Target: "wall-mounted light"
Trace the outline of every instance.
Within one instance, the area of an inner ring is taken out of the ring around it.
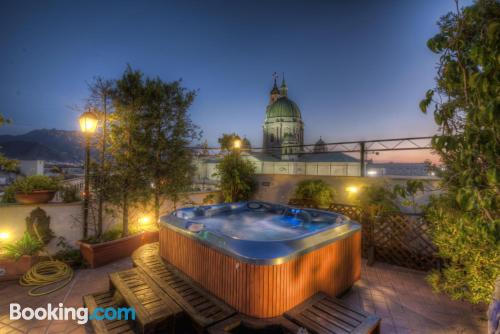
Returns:
[[[6,232],[0,232],[0,241],[5,241],[9,239],[10,239],[10,233]]]
[[[376,170],[370,169],[372,170],[368,170],[367,173],[368,176],[376,176],[378,174]]]
[[[357,186],[348,186],[347,188],[346,186],[346,191],[350,194],[354,194],[358,193],[359,189]]]

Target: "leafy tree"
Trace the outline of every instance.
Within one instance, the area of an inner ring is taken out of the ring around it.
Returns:
[[[103,231],[103,226],[104,204],[108,200],[106,191],[106,183],[111,172],[109,161],[106,157],[109,140],[109,115],[113,108],[112,100],[114,89],[114,82],[111,80],[107,80],[100,77],[96,77],[93,82],[88,85],[90,93],[88,103],[97,115],[100,125],[96,137],[96,143],[95,148],[98,153],[98,162],[91,165],[92,184],[92,188],[96,190],[97,209],[96,236],[100,237]]]
[[[325,181],[321,180],[304,180],[298,183],[294,191],[294,198],[299,199],[311,201],[314,206],[320,208],[326,208],[333,202],[334,196],[334,191]]]
[[[222,197],[224,202],[234,202],[248,200],[257,189],[257,184],[255,176],[255,167],[252,162],[243,159],[238,151],[232,151],[224,156],[221,162],[216,167],[216,175],[220,177],[220,186]]]
[[[145,84],[143,102],[143,110],[141,114],[141,125],[142,131],[139,141],[144,150],[143,161],[148,166],[146,170],[147,178],[151,181],[154,204],[155,222],[159,219],[160,206],[165,198],[172,200],[175,207],[183,193],[187,191],[191,185],[194,169],[192,162],[192,152],[188,147],[189,143],[198,138],[197,128],[193,125],[188,114],[188,109],[194,100],[195,91],[188,91],[182,87],[180,81],[175,81],[171,83],[165,83],[159,79],[148,79]]]
[[[393,189],[394,194],[396,198],[401,199],[400,201],[402,205],[412,207],[413,213],[417,213],[418,209],[418,205],[416,201],[416,197],[418,193],[424,193],[424,183],[420,180],[408,180],[404,185],[395,185]]]
[[[110,118],[110,136],[109,140],[110,168],[111,172],[104,186],[111,202],[118,205],[122,213],[122,235],[126,237],[129,233],[129,221],[130,209],[140,202],[145,201],[148,191],[148,183],[144,173],[146,166],[143,158],[146,151],[138,139],[143,133],[141,126],[141,114],[143,110],[144,84],[143,74],[139,71],[135,71],[129,66],[120,79],[116,81],[116,85],[113,91],[113,104],[114,112]]]
[[[442,183],[447,193],[433,199],[427,211],[427,216],[433,227],[433,239],[438,247],[440,256],[445,259],[446,267],[441,271],[435,271],[429,276],[429,280],[435,290],[448,293],[452,298],[469,300],[474,303],[490,301],[496,279],[500,274],[500,249],[499,186],[500,98],[499,50],[500,46],[500,2],[493,0],[479,0],[470,6],[447,14],[438,21],[439,31],[427,44],[430,50],[439,55],[436,88],[429,90],[420,105],[423,112],[432,111],[442,134],[433,138],[433,148],[438,153],[445,168],[442,173]]]
[[[234,147],[233,148],[234,143],[237,139],[241,141],[241,148],[244,149],[249,149],[251,148],[251,144],[249,140],[245,137],[246,138],[241,139],[241,137],[235,133],[231,133],[233,134],[222,134],[222,135],[218,140],[218,142],[220,146],[222,151],[232,151]]]
[[[17,167],[17,162],[14,160],[7,159],[1,152],[0,155],[0,170],[11,171],[15,171]],[[6,124],[10,124],[10,120],[6,118],[1,114],[0,115],[0,127]]]
[[[364,187],[363,187],[359,193],[357,201],[363,212],[365,214],[372,219],[385,213],[398,212],[399,210],[396,204],[396,197],[393,191],[390,190],[387,185],[381,184],[376,184]]]

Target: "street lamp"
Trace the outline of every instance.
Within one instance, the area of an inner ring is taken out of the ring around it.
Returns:
[[[239,150],[241,148],[241,144],[242,144],[240,139],[235,139],[233,143],[233,147],[235,150]]]
[[[89,199],[90,192],[89,185],[89,177],[90,155],[90,138],[96,130],[98,121],[97,116],[92,111],[88,110],[81,115],[79,119],[80,127],[84,135],[85,139],[85,163],[84,170],[85,174],[84,183],[84,192],[83,197],[84,201],[83,206],[83,237],[86,238],[87,237],[88,223]]]

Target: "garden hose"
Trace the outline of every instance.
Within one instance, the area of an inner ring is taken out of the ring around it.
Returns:
[[[34,286],[29,290],[28,295],[33,296],[40,296],[52,293],[66,286],[73,278],[73,270],[65,263],[59,260],[55,260],[46,252],[48,254],[49,260],[41,261],[30,268],[21,278],[19,282],[21,286]],[[42,239],[39,234],[35,222],[34,226],[34,231],[41,243]],[[54,284],[58,284],[53,288],[47,290],[43,289]]]

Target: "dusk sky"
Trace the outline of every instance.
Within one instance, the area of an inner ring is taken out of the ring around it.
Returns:
[[[233,131],[248,137],[255,146],[261,145],[263,124],[273,72],[285,73],[290,98],[299,105],[305,124],[305,143],[313,143],[321,136],[328,142],[335,141],[433,135],[436,130],[432,115],[422,115],[417,106],[427,89],[433,87],[437,57],[426,48],[426,41],[437,31],[436,20],[454,7],[453,0],[393,1],[105,1],[2,1],[0,5],[0,112],[13,120],[13,124],[0,129],[0,133],[23,133],[36,128],[77,129],[78,113],[71,106],[82,106],[88,93],[87,84],[95,76],[117,78],[128,64],[150,76],[158,76],[165,80],[182,78],[186,87],[200,91],[190,111],[193,121],[200,126],[206,139],[214,146],[220,133]]]

